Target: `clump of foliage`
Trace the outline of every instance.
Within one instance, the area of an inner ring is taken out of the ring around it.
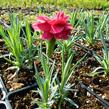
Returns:
[[[7,28],[5,28],[5,31],[2,25],[0,25],[0,35],[2,36],[9,53],[10,54],[6,54],[0,57],[6,58],[5,59],[14,66],[11,67],[7,69],[9,70],[10,69],[17,69],[15,74],[20,70],[18,69],[25,68],[31,68],[32,66],[33,61],[35,58],[37,49],[35,45],[33,44],[34,40],[34,37],[32,36],[30,27],[28,22],[26,20],[25,25],[26,23],[25,28],[27,30],[23,31],[24,33],[24,37],[19,36],[21,35],[21,31],[23,26],[22,27],[22,22],[20,21],[19,20],[16,14],[12,14],[10,17],[10,21],[11,25]]]

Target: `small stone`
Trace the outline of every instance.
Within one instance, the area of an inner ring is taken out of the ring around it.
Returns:
[[[106,75],[101,75],[104,77],[106,77]]]
[[[105,91],[105,92],[102,97],[104,99],[109,100],[109,91]]]
[[[0,39],[0,43],[4,43],[4,40],[2,39]]]
[[[23,86],[25,85],[22,83],[13,83],[12,82],[10,91],[18,89],[22,87]]]
[[[87,96],[90,97],[92,95],[88,92],[87,91]]]
[[[88,104],[91,102],[88,100],[85,102]]]
[[[0,39],[0,46],[3,46],[4,42],[4,40]]]
[[[100,82],[102,82],[101,78],[99,81]]]

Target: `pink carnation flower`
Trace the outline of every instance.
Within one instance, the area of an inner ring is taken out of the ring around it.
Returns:
[[[72,29],[72,25],[68,23],[68,16],[65,16],[63,12],[58,12],[54,18],[52,19],[51,19],[46,16],[41,16],[37,17],[37,22],[33,23],[32,27],[33,27],[34,30],[38,31],[42,31],[43,33],[41,38],[43,39],[50,40],[53,38],[58,39],[62,39],[67,40],[69,38],[69,34],[70,34]]]

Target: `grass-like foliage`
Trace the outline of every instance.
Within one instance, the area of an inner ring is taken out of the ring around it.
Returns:
[[[86,43],[90,46],[95,46],[98,39],[99,41],[101,37],[100,33],[101,34],[103,34],[103,36],[105,31],[106,33],[106,25],[108,22],[107,23],[109,15],[109,14],[107,14],[103,13],[103,16],[100,16],[96,18],[92,13],[88,14],[90,13],[86,13],[86,16],[83,22],[82,21],[84,30],[84,35],[83,36]]]
[[[8,48],[9,52],[13,55],[12,60],[11,59],[7,59],[7,60],[16,66],[21,67],[24,61],[24,57],[22,57],[22,56],[24,52],[23,42],[21,41],[20,34],[21,27],[22,27],[20,22],[18,20],[16,16],[14,15],[13,14],[10,18],[10,20],[11,24],[9,28],[7,28],[6,32],[1,25],[0,28],[0,33],[2,36],[5,42],[5,44]]]
[[[90,16],[86,17],[86,21],[84,22],[85,32],[85,36],[86,34],[85,38],[86,42],[90,45],[94,45],[95,41],[96,41],[95,38],[95,29],[94,20],[94,16],[92,15],[88,15]]]
[[[57,89],[56,81],[55,81],[57,77],[57,72],[55,75],[54,72],[55,66],[55,62],[51,63],[51,64],[47,62],[48,59],[47,58],[42,55],[44,54],[40,54],[40,59],[43,71],[44,71],[44,76],[41,76],[38,71],[36,67],[35,65],[35,67],[36,75],[35,75],[38,86],[39,87],[37,91],[39,93],[40,97],[40,99],[36,100],[37,105],[38,103],[39,109],[51,109],[52,105],[55,103],[55,99],[54,99],[56,95]]]
[[[58,94],[58,98],[59,102],[58,105],[58,109],[61,109],[61,104],[62,106],[63,101],[66,101],[70,103],[76,107],[77,109],[78,107],[78,105],[68,97],[68,94],[73,91],[73,85],[72,85],[68,82],[70,78],[75,71],[75,67],[76,69],[79,64],[80,66],[81,61],[86,57],[86,55],[76,62],[77,63],[72,66],[72,62],[74,55],[75,54],[71,53],[66,62],[65,59],[65,55],[64,57],[65,53],[64,55],[65,51],[65,47],[63,45],[61,57],[62,57],[62,68],[61,81],[57,84],[59,85],[58,88],[58,92],[59,90]]]
[[[92,75],[97,75],[99,73],[104,73],[105,75],[109,75],[109,47],[108,49],[105,41],[103,37],[104,36],[101,36],[102,44],[103,42],[103,47],[102,51],[103,55],[101,56],[102,55],[97,55],[94,51],[93,54],[95,58],[98,62],[100,65],[100,66],[95,69],[91,74]]]
[[[62,58],[62,66],[61,73],[62,71],[61,77],[58,77],[58,72],[56,68],[56,64],[55,61],[49,60],[47,56],[45,55],[43,55],[41,47],[40,50],[41,51],[39,57],[43,71],[44,75],[42,77],[38,71],[37,67],[35,66],[36,75],[35,75],[38,86],[38,88],[37,92],[39,93],[40,97],[40,99],[36,100],[37,105],[38,103],[39,109],[51,109],[51,107],[55,104],[57,104],[57,108],[60,109],[61,109],[63,102],[66,101],[70,103],[76,107],[78,108],[78,105],[72,100],[68,97],[69,93],[73,91],[74,90],[73,87],[75,85],[70,84],[69,81],[70,78],[75,71],[75,68],[77,68],[86,56],[86,55],[79,60],[78,59],[77,63],[72,65],[72,61],[74,56],[73,52],[68,55],[70,56],[65,59],[65,55],[64,57],[66,51],[65,50],[65,46],[64,44],[61,50],[62,50],[61,56]]]
[[[23,6],[27,7],[36,6],[37,4],[40,5],[38,4],[46,5],[44,4],[49,4],[57,6],[57,5],[61,6],[65,6],[65,5],[77,7],[82,8],[97,8],[95,9],[107,8],[109,5],[109,1],[107,0],[54,0],[56,1],[52,0],[10,0],[12,1],[6,0],[1,0],[1,2],[0,6],[11,6],[9,5],[13,6],[17,7],[15,6],[20,6],[25,7]]]
[[[12,67],[8,68],[9,69],[17,69],[17,73],[19,70],[20,69],[25,67],[27,68],[31,68],[32,66],[33,61],[36,55],[36,50],[37,50],[35,45],[33,43],[33,36],[31,34],[31,30],[28,22],[26,20],[25,25],[26,31],[23,32],[24,33],[24,37],[19,36],[21,35],[21,30],[23,31],[22,28],[22,22],[20,21],[19,20],[16,14],[12,14],[10,17],[10,24],[9,28],[4,29],[2,25],[0,25],[0,35],[2,36],[9,53],[8,55],[6,54],[0,57],[6,58],[5,59],[12,64]]]

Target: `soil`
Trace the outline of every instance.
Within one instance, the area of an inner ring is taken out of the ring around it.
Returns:
[[[18,95],[19,94],[15,94],[13,98],[12,96],[10,99],[10,102],[13,108],[14,109],[33,109],[37,107],[38,106],[34,103],[32,103],[34,99],[37,99],[38,97],[37,92],[36,94],[35,90],[29,90],[31,91],[27,91],[25,92],[27,93],[23,92],[22,93]],[[14,101],[14,102],[13,103],[13,101]]]

